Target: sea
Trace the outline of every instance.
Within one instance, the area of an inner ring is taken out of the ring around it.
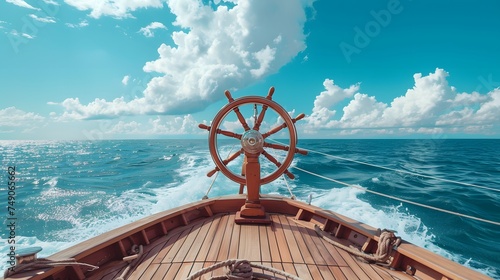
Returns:
[[[397,235],[408,241],[499,280],[500,277],[500,139],[448,139],[441,137],[435,139],[353,140],[299,139],[298,147],[309,150],[308,156],[297,154],[289,169],[295,176],[294,180],[282,177],[261,187],[261,192],[288,196],[295,195],[297,199],[337,212],[377,228],[395,230]],[[43,247],[38,257],[45,257],[89,238],[155,213],[201,199],[205,195],[212,197],[238,193],[239,186],[221,174],[208,178],[206,174],[215,167],[205,139],[183,140],[156,140],[42,141],[0,141],[0,213],[4,218],[0,241],[0,269],[10,268],[9,255],[14,245],[15,250],[36,246]],[[220,141],[218,149],[221,159],[239,149],[238,143]],[[263,171],[270,173],[277,168],[266,159],[261,159]],[[241,157],[230,163],[234,170],[240,170]],[[431,209],[424,206],[443,209],[449,212]]]

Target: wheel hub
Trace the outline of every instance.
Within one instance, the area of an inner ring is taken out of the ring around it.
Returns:
[[[259,131],[253,130],[248,130],[242,135],[241,142],[243,148],[245,152],[252,154],[259,154],[263,151],[264,139],[262,135]]]

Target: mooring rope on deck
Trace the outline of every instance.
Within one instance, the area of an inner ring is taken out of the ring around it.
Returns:
[[[392,231],[386,229],[382,230],[379,238],[377,250],[376,250],[375,254],[368,254],[359,250],[359,249],[347,246],[330,238],[328,234],[318,226],[314,225],[315,232],[329,243],[346,251],[354,255],[362,258],[368,261],[379,263],[386,264],[390,257],[393,247],[397,247],[401,242],[401,237],[396,237]]]
[[[124,271],[114,280],[123,280],[127,279],[127,275],[137,264],[140,257],[142,256],[143,252],[143,245],[136,246],[138,245],[134,244],[131,249],[130,253],[132,254],[123,258],[123,261],[126,261],[128,264]]]
[[[44,258],[38,258],[34,261],[17,265],[12,269],[7,269],[4,273],[4,278],[9,277],[17,273],[36,269],[49,268],[60,266],[80,266],[87,267],[89,272],[99,268],[100,267],[89,264],[78,262],[73,258],[57,260],[55,260]]]
[[[255,273],[252,271],[252,267],[257,268],[276,274],[286,277],[288,279],[297,280],[301,280],[299,277],[277,269],[258,264],[252,263],[247,260],[237,259],[228,259],[230,260],[223,261],[202,269],[188,276],[185,280],[194,280],[207,273],[223,267],[228,267],[229,269],[226,275],[220,276],[215,276],[210,278],[210,280],[234,280],[238,279],[245,280],[250,280],[256,277],[267,279],[276,279],[272,276],[266,275],[259,273]]]

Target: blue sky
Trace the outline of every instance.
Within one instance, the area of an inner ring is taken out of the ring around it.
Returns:
[[[206,137],[206,132],[197,128],[198,123],[210,123],[217,111],[227,103],[223,93],[228,88],[235,98],[247,95],[266,95],[270,85],[276,88],[274,99],[293,115],[305,113],[307,117],[296,124],[301,138],[499,138],[500,132],[500,22],[498,1],[415,1],[408,0],[360,1],[292,0],[250,1],[140,0],[118,1],[102,0],[7,0],[0,2],[0,139],[82,139],[181,138]]]

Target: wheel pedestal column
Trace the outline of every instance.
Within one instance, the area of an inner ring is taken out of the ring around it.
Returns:
[[[264,207],[260,203],[260,199],[261,173],[259,160],[259,156],[263,150],[264,140],[262,134],[255,130],[248,130],[243,134],[241,139],[242,147],[245,153],[245,158],[244,171],[247,189],[247,198],[245,203],[236,215],[235,222],[239,224],[246,223],[253,223],[266,224],[271,223],[269,216],[265,211]]]

